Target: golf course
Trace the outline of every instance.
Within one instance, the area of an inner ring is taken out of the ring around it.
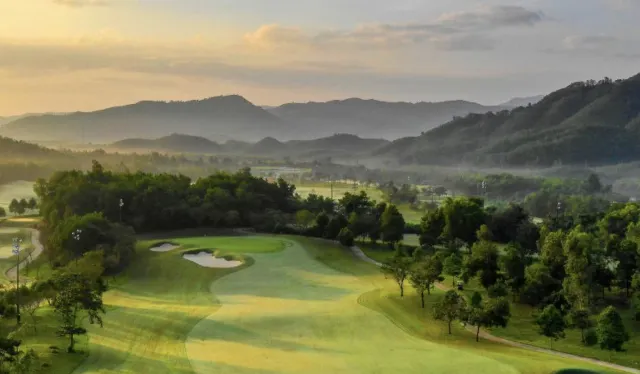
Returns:
[[[57,354],[52,357],[55,373],[387,373],[392,372],[425,373],[552,373],[569,368],[579,368],[604,373],[615,372],[573,360],[524,350],[485,341],[476,342],[461,326],[455,326],[453,335],[447,335],[445,324],[431,319],[430,306],[443,295],[437,290],[430,295],[427,310],[420,309],[417,297],[410,289],[402,300],[397,295],[397,285],[385,278],[375,266],[354,257],[349,250],[327,241],[297,237],[263,236],[209,236],[205,237],[170,238],[139,242],[136,259],[124,273],[109,281],[109,290],[104,296],[106,311],[103,327],[87,324],[89,336],[79,338],[77,349],[84,354]],[[241,266],[230,268],[210,268],[185,260],[184,254],[205,251],[243,262]],[[170,243],[174,248],[162,252],[150,250]],[[43,320],[49,311],[43,309]]]

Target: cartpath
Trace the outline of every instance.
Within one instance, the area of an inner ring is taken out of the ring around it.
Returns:
[[[551,354],[556,356],[573,359],[629,373],[640,374],[640,370],[590,358],[575,355],[538,347],[505,339],[492,335],[486,331],[481,330],[480,335],[484,339],[503,344],[515,347],[543,353]],[[354,255],[362,260],[380,267],[383,264],[368,257],[358,246],[353,246],[351,249]],[[449,290],[452,288],[440,283],[436,283],[436,287],[442,290]],[[475,328],[472,326],[467,326],[467,330],[475,334]]]
[[[43,251],[43,247],[40,241],[40,231],[33,229],[31,229],[32,236],[31,237],[32,244],[34,248],[30,255],[25,257],[20,263],[20,267],[24,266],[31,262],[40,256]],[[8,279],[15,282],[17,272],[17,268],[18,267],[14,266],[7,270],[5,274]]]

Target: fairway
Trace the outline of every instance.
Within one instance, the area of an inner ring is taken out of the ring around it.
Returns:
[[[145,242],[140,245],[137,259],[117,281],[110,280],[111,291],[105,294],[106,313],[104,328],[91,325],[88,346],[84,337],[78,347],[87,347],[89,354],[74,373],[368,373],[522,373],[549,374],[558,369],[584,366],[572,361],[484,342],[473,346],[472,337],[456,328],[457,337],[445,344],[440,340],[425,340],[405,327],[407,321],[425,327],[423,320],[417,318],[413,294],[401,309],[387,291],[396,289],[374,267],[346,255],[343,249],[330,243],[301,238],[294,241],[268,236],[245,237],[200,237],[163,240],[182,245],[170,252],[153,252],[148,249],[159,242]],[[200,248],[215,249],[228,254],[247,253],[244,266],[234,269],[214,269],[201,267],[183,259],[182,253]],[[56,359],[73,358],[66,367],[73,368],[82,356],[59,355]],[[442,331],[441,323],[430,320],[427,329]],[[362,270],[357,275],[349,273],[356,269]]]
[[[117,285],[111,284],[112,290],[106,293],[104,297],[107,313],[104,318],[104,327],[90,326],[89,356],[73,373],[193,373],[186,354],[184,341],[187,335],[198,322],[219,308],[209,290],[211,283],[220,277],[243,268],[229,269],[215,269],[202,267],[182,258],[182,252],[200,247],[217,248],[226,253],[235,253],[250,242],[257,251],[274,252],[283,248],[283,242],[272,238],[224,237],[190,238],[170,240],[179,243],[194,243],[190,245],[184,244],[184,248],[162,253],[149,251],[154,242],[142,243],[138,253],[138,259],[130,267]]]

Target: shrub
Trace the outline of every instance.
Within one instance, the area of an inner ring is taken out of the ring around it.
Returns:
[[[491,286],[487,289],[488,295],[491,298],[495,298],[504,297],[508,296],[508,288],[502,281]]]
[[[348,228],[344,228],[339,232],[338,237],[338,241],[343,245],[349,247],[353,246],[354,242],[354,236],[352,232]]]
[[[585,331],[584,339],[584,343],[582,343],[586,346],[592,346],[598,343],[598,338],[597,333],[595,329],[592,328]]]

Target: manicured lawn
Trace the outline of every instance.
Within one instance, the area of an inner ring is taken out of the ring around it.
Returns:
[[[412,209],[410,205],[406,204],[398,205],[398,209],[403,216],[405,222],[413,224],[419,224],[422,218],[425,214],[425,212],[418,210]]]
[[[283,250],[286,243],[276,237],[239,236],[235,237],[208,237],[177,238],[171,241],[177,244],[196,248],[219,250],[224,253],[264,253],[277,252]]]
[[[55,337],[55,319],[46,307],[39,315],[38,336],[25,325],[17,336],[27,348],[34,347],[52,364],[53,373],[250,373],[510,373],[551,373],[563,368],[594,368],[574,361],[486,342],[475,343],[472,336],[457,325],[452,336],[446,334],[444,324],[431,319],[431,307],[443,294],[436,290],[428,299],[429,307],[422,311],[414,292],[407,286],[407,297],[400,299],[395,283],[381,275],[378,268],[355,258],[348,250],[328,242],[309,238],[262,236],[256,237],[221,237],[164,239],[184,244],[183,248],[160,254],[147,249],[157,242],[141,242],[137,257],[125,273],[115,280],[109,279],[111,290],[104,295],[107,311],[104,327],[90,326],[90,338],[81,338],[78,347],[84,354],[49,353],[48,347],[52,344],[65,350],[66,340]],[[195,248],[216,248],[229,253],[250,253],[243,267],[234,269],[204,268],[181,258],[182,252]],[[282,238],[295,241],[283,246]]]

